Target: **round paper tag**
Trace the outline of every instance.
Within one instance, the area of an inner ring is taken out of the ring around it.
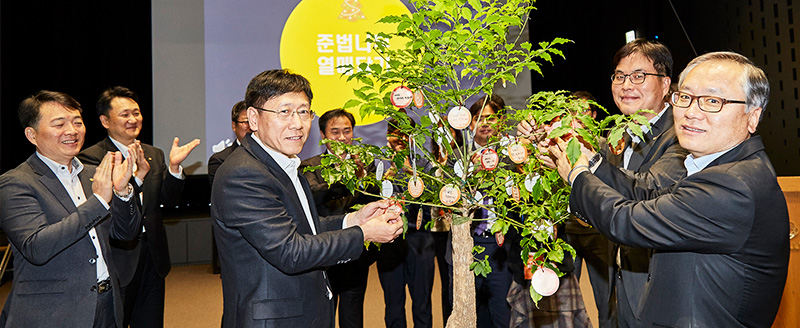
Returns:
[[[376,179],[379,181],[383,179],[384,169],[384,162],[380,161],[378,161],[376,165]]]
[[[399,215],[403,213],[402,206],[401,204],[394,202],[396,203],[392,203],[386,210],[386,212],[389,212],[394,213]]]
[[[521,144],[516,142],[509,145],[508,149],[508,153],[509,157],[514,163],[519,164],[523,163],[528,156],[526,148]]]
[[[440,191],[439,195],[440,199],[443,204],[448,206],[453,205],[457,203],[461,196],[460,190],[456,186],[452,184],[448,184],[443,187]]]
[[[469,110],[465,107],[461,106],[457,106],[450,109],[448,113],[448,122],[454,129],[459,130],[463,129],[469,126],[471,120],[471,116]]]
[[[549,296],[554,294],[558,290],[559,286],[559,279],[556,273],[551,269],[543,267],[539,267],[533,274],[531,282],[534,290],[538,293],[543,296]]]
[[[491,171],[497,167],[499,161],[499,157],[496,151],[492,149],[487,148],[482,152],[481,159],[481,165],[483,169]]]
[[[424,184],[421,178],[419,177],[412,177],[408,182],[408,190],[411,196],[415,198],[421,196],[424,190]]]
[[[528,175],[525,180],[524,183],[525,187],[528,192],[532,192],[534,186],[538,180],[540,176],[537,174],[533,174],[535,175]]]
[[[505,239],[505,237],[502,233],[502,231],[499,231],[495,233],[496,244],[500,247],[502,247],[504,243]]]
[[[403,108],[407,107],[411,104],[413,97],[413,93],[408,87],[404,86],[399,86],[392,91],[391,96],[391,101],[394,106],[399,108]]]
[[[453,168],[455,174],[460,178],[464,180],[466,176],[464,167],[463,162],[462,160],[457,160],[459,161],[456,161]]]
[[[414,92],[413,96],[413,100],[414,104],[417,108],[422,108],[424,105],[424,96],[421,89],[419,89]]]
[[[381,196],[385,197],[386,198],[391,197],[393,193],[393,187],[392,183],[388,180],[383,180],[382,185]]]

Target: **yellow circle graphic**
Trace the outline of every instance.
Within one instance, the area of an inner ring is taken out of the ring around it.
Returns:
[[[410,14],[408,8],[399,0],[303,0],[295,7],[284,26],[280,43],[280,59],[282,67],[304,76],[311,82],[313,94],[312,108],[319,116],[330,109],[341,108],[348,100],[356,98],[351,90],[363,86],[355,80],[346,83],[346,77],[340,77],[342,72],[337,66],[351,64],[356,67],[361,63],[380,64],[385,68],[388,64],[366,43],[367,33],[394,32],[394,25],[377,23],[383,16],[392,15]],[[380,121],[382,117],[374,115],[363,118],[359,116],[357,108],[350,108],[356,119],[356,125],[366,125]],[[392,41],[389,46],[396,47],[401,45],[399,41]]]

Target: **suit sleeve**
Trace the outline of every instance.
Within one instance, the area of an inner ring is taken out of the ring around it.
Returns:
[[[112,227],[110,233],[111,238],[119,240],[132,240],[136,238],[141,230],[141,217],[140,207],[136,205],[135,197],[131,197],[129,201],[124,201],[113,195],[110,206],[110,210],[112,214],[111,219]]]
[[[3,193],[0,197],[0,214],[2,230],[7,234],[9,239],[27,260],[35,265],[43,265],[65,249],[87,235],[88,231],[103,219],[109,216],[109,212],[97,197],[90,197],[73,212],[68,213],[54,195],[44,190],[44,187],[34,188],[39,182],[26,177],[3,175],[0,179],[0,189]],[[67,215],[60,218],[47,217],[57,215],[53,213],[62,212]]]
[[[690,251],[702,253],[728,253],[739,249],[744,242],[753,223],[755,205],[751,189],[739,178],[720,169],[707,169],[686,179],[667,189],[649,192],[647,200],[633,200],[610,187],[594,175],[583,173],[575,179],[570,197],[570,206],[576,216],[586,218],[600,231],[612,241],[631,246],[674,251]]]
[[[185,180],[177,178],[170,173],[165,161],[165,154],[161,149],[155,148],[158,157],[150,164],[154,166],[153,162],[163,167],[161,171],[161,178],[163,182],[161,186],[160,199],[161,204],[166,207],[174,207],[179,202],[184,184]],[[154,170],[151,167],[151,172]]]
[[[293,274],[320,267],[333,265],[345,258],[357,258],[363,249],[363,234],[360,228],[354,227],[342,230],[324,231],[338,222],[340,228],[342,215],[323,222],[316,235],[298,233],[297,228],[287,208],[291,206],[297,214],[303,210],[287,202],[292,202],[282,191],[287,187],[278,185],[275,178],[270,175],[265,175],[263,170],[241,165],[233,174],[216,178],[226,180],[217,182],[212,200],[222,198],[226,201],[215,203],[224,217],[221,221],[228,228],[237,230],[248,243],[253,246],[266,261],[287,274]]]
[[[209,159],[207,172],[208,170],[208,176],[210,184],[213,184],[213,180],[216,172],[219,167],[223,162],[223,161],[218,154],[213,154]]]

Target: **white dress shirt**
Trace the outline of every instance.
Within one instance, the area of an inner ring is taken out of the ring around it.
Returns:
[[[78,174],[83,170],[84,166],[77,158],[73,158],[71,163],[72,169],[71,173],[67,166],[58,163],[42,155],[37,150],[36,155],[51,169],[68,193],[75,206],[77,207],[86,202],[86,197],[80,180]],[[95,248],[97,257],[96,264],[96,269],[97,281],[101,281],[109,278],[108,267],[104,258],[101,246],[98,239],[95,227],[92,227],[88,233]],[[99,195],[94,194],[100,201],[106,209],[109,209],[108,202]]]

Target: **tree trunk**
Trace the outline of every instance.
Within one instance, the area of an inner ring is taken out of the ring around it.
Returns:
[[[470,231],[470,221],[451,226],[452,240],[453,286],[453,310],[447,322],[446,328],[475,328],[477,320],[476,313],[475,274],[468,268],[473,261],[472,249],[474,244]],[[462,213],[468,213],[466,209],[462,209]]]

